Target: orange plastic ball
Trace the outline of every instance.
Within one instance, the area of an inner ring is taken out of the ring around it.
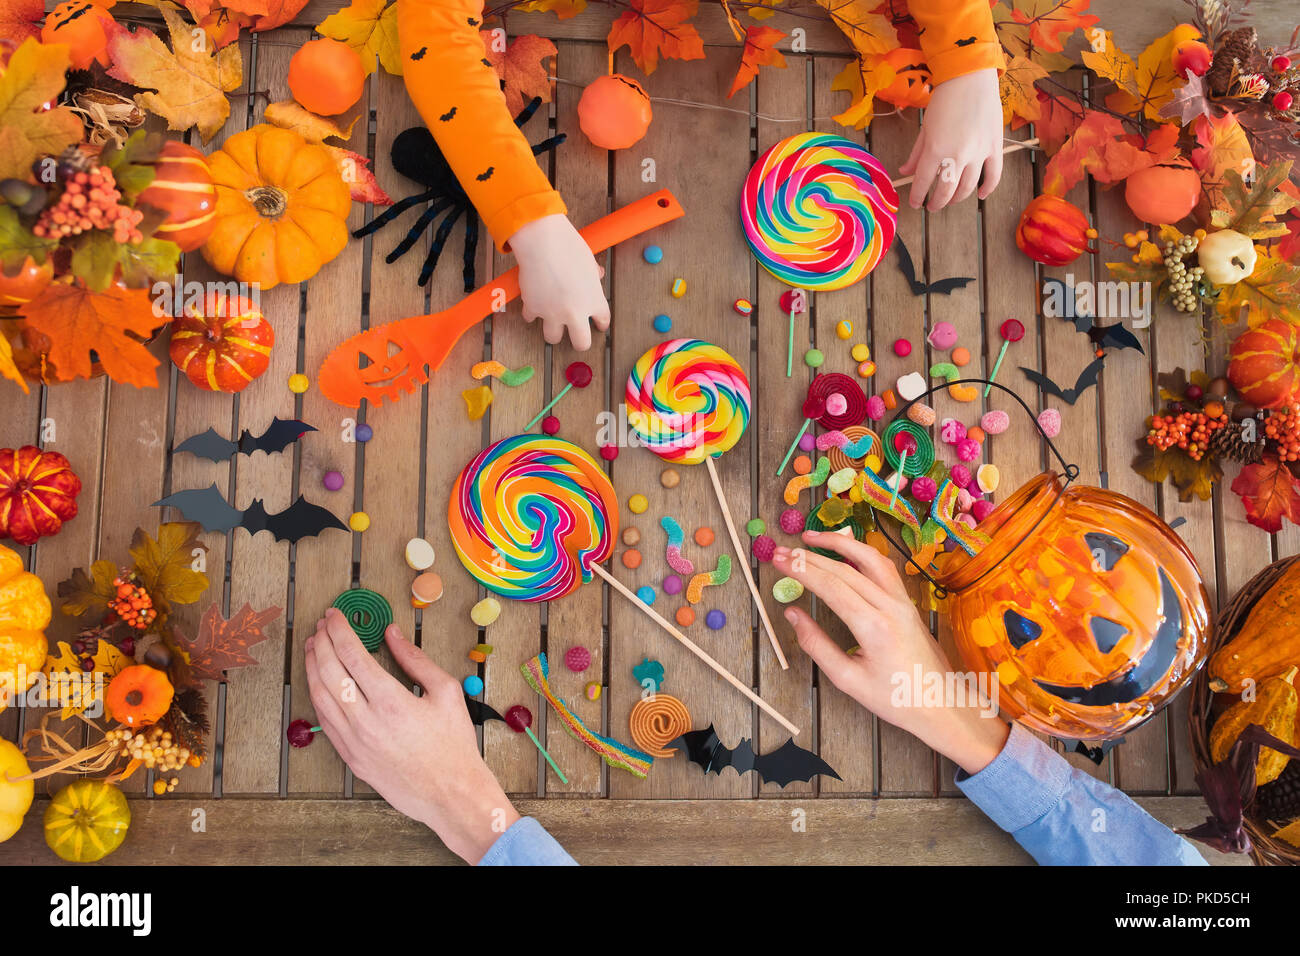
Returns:
[[[291,58],[288,74],[288,83],[294,99],[307,110],[320,115],[331,116],[345,112],[359,101],[364,90],[365,72],[360,56],[352,49],[340,41],[324,38],[306,42]]]
[[[628,148],[643,138],[652,119],[650,99],[643,87],[633,79],[620,74],[610,74],[596,79],[584,89],[578,105],[579,123],[584,134],[596,147],[612,150]]]
[[[678,624],[683,627],[689,627],[695,622],[695,612],[690,606],[683,606],[676,611],[675,615],[675,619]]]
[[[93,61],[107,67],[109,62],[106,49],[107,39],[105,21],[112,22],[113,17],[105,8],[87,0],[70,0],[55,7],[47,16],[41,31],[41,42],[48,45],[63,44],[68,46],[72,69],[87,69]]]
[[[1159,224],[1173,224],[1189,215],[1195,207],[1201,195],[1201,182],[1199,174],[1186,163],[1158,165],[1132,173],[1125,181],[1125,199],[1134,215],[1145,222]]]

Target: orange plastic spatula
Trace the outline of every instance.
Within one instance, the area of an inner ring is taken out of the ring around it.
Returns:
[[[397,320],[357,334],[335,348],[324,361],[319,372],[319,387],[326,397],[339,404],[356,409],[364,398],[376,406],[385,398],[394,403],[406,393],[414,393],[445,360],[463,334],[520,293],[515,267],[479,288],[450,309],[434,314]],[[594,253],[600,253],[615,245],[682,216],[685,211],[666,188],[626,205],[582,229],[580,234]]]

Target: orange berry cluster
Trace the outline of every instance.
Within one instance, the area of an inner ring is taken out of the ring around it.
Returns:
[[[1300,404],[1294,404],[1287,408],[1272,410],[1264,426],[1265,436],[1275,444],[1280,459],[1287,462],[1300,460]]]
[[[1147,230],[1139,230],[1135,232],[1128,232],[1124,233],[1123,238],[1124,245],[1130,249],[1137,248],[1140,243],[1149,239],[1149,234]]]
[[[1183,411],[1177,414],[1157,415],[1152,417],[1146,443],[1162,451],[1175,446],[1185,451],[1193,461],[1199,461],[1204,455],[1210,439],[1214,432],[1226,426],[1229,419],[1225,412],[1213,417],[1202,411]]]
[[[108,608],[122,621],[135,630],[144,631],[156,619],[157,613],[150,596],[144,588],[126,577],[119,575],[113,582],[115,597],[108,602]]]
[[[107,166],[101,166],[86,172],[76,172],[70,175],[58,200],[44,211],[33,228],[36,237],[58,239],[77,235],[94,229],[111,230],[115,243],[140,243],[144,238],[138,227],[144,212],[119,204],[121,193],[117,188],[112,172]]]

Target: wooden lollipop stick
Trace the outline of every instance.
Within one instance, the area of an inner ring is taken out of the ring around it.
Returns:
[[[1004,155],[1016,151],[1033,148],[1039,145],[1039,138],[1035,137],[1020,141],[1005,144],[1002,151]],[[916,177],[912,176],[907,176],[898,179],[892,180],[893,185],[896,187],[912,183]]]
[[[750,688],[730,673],[706,652],[688,638],[599,564],[594,563],[589,567],[616,590],[635,604],[666,631],[719,675],[785,728],[793,735],[798,735],[800,729],[768,704]]]
[[[714,490],[740,566],[751,594],[757,606],[762,623],[782,670],[788,670],[788,664],[781,647],[776,637],[766,608],[752,576],[747,552],[743,549],[726,500],[712,457],[706,455],[705,460]]]

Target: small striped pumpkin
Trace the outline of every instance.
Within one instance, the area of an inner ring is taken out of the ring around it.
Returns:
[[[201,309],[192,304],[187,306],[183,315],[174,319],[169,354],[172,361],[195,386],[206,390],[232,393],[241,391],[253,380],[267,370],[275,333],[256,304],[244,296],[210,295]]]
[[[1259,408],[1274,408],[1291,403],[1300,393],[1300,329],[1283,319],[1270,319],[1241,334],[1231,346],[1227,377],[1243,400]]]
[[[58,857],[69,862],[94,862],[117,850],[124,840],[131,823],[131,812],[127,801],[120,789],[102,780],[80,779],[66,786],[55,795],[45,810],[43,822],[46,842]]]
[[[148,205],[167,213],[167,218],[154,234],[159,238],[173,241],[184,251],[193,251],[205,242],[215,227],[216,191],[204,155],[194,147],[177,141],[167,141],[155,165],[155,179],[137,198],[137,205]]]

